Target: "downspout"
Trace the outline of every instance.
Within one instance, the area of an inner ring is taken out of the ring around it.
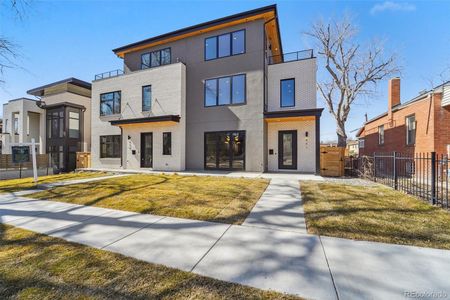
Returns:
[[[120,167],[123,168],[123,147],[122,149],[123,145],[123,128],[120,126],[119,126],[121,134],[121,152],[120,163]]]

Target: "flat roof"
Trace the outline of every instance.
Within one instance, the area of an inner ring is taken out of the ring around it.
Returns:
[[[23,97],[20,98],[17,98],[9,100],[5,103],[2,105],[6,105],[11,102],[26,100],[27,101],[32,101],[36,102],[38,100],[29,98]]]
[[[143,48],[147,48],[153,46],[152,44],[159,42],[163,43],[170,38],[180,37],[177,39],[181,39],[195,34],[194,33],[201,34],[208,31],[204,29],[229,23],[239,20],[261,15],[261,19],[265,13],[271,13],[271,16],[267,15],[267,17],[276,22],[276,29],[275,33],[278,40],[280,53],[284,53],[282,51],[281,39],[279,29],[277,9],[276,4],[266,6],[251,10],[235,14],[217,19],[191,26],[180,29],[174,31],[149,38],[123,46],[111,50],[121,58],[127,52],[129,52]],[[233,23],[228,26],[234,25]],[[249,19],[250,21],[254,19]]]
[[[324,108],[313,108],[315,109],[310,109],[292,110],[264,112],[264,117],[267,118],[281,118],[294,117],[315,116],[321,116],[323,109]]]
[[[42,96],[43,94],[45,89],[54,86],[66,83],[68,83],[91,90],[91,83],[72,77],[65,79],[48,84],[35,88],[28,90],[27,93],[36,96]]]

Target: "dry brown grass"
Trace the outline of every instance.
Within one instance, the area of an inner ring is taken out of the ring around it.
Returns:
[[[363,240],[446,249],[450,249],[450,213],[440,208],[432,206],[420,200],[413,197],[380,185],[372,186],[356,186],[330,183],[310,182],[301,182],[301,189],[306,217],[308,232],[321,235]]]
[[[147,263],[120,255],[69,242],[63,240],[0,224],[0,294],[2,299],[298,299],[296,297],[225,282],[162,266]]]
[[[260,197],[268,184],[268,180],[262,179],[253,179],[201,176],[159,175],[132,175],[128,176],[115,178],[89,183],[59,187],[32,195],[29,197],[86,205],[143,213],[211,221],[234,224],[241,224]]]

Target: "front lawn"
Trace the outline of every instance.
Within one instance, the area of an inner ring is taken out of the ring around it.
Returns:
[[[296,297],[225,282],[158,265],[148,263],[109,252],[92,248],[5,225],[0,224],[0,294],[3,299],[298,299]]]
[[[41,176],[38,177],[38,184],[51,183],[55,182],[71,180],[87,178],[93,177],[106,176],[108,173],[100,172],[74,172],[68,173],[55,175]],[[33,177],[27,177],[29,178],[16,179],[0,180],[0,193],[9,193],[27,189],[31,189],[37,187],[33,180]]]
[[[380,185],[368,186],[359,186],[338,184],[334,183],[302,181],[300,185],[304,204],[308,232],[321,235],[398,244],[446,249],[450,249],[450,213],[440,208],[432,206],[413,197]]]
[[[241,224],[260,197],[269,183],[267,179],[253,179],[201,176],[159,175],[130,175],[130,176],[115,178],[89,183],[59,187],[32,195],[29,197],[86,205],[92,205],[107,208],[159,215],[236,224]]]

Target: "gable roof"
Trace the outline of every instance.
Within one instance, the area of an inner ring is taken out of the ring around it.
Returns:
[[[283,53],[282,50],[281,40],[278,21],[277,9],[276,4],[271,5],[251,10],[228,16],[191,26],[153,37],[117,48],[112,50],[119,57],[123,58],[126,53],[152,47],[158,45],[192,36],[198,35],[207,32],[259,19],[263,19],[267,22],[274,22],[273,29],[268,35],[272,35],[271,39],[275,43],[274,56]]]

